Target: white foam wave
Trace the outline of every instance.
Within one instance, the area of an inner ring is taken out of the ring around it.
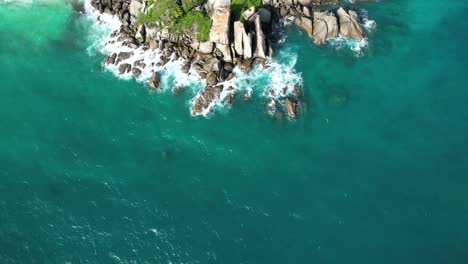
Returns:
[[[351,50],[355,55],[359,57],[364,55],[364,50],[368,47],[369,43],[367,37],[362,40],[357,40],[343,37],[339,37],[337,38],[328,38],[326,41],[327,43],[336,49],[339,50],[346,48]]]
[[[366,49],[369,45],[369,39],[365,38],[359,41],[354,39],[346,38],[340,36],[337,38],[330,38],[325,41],[338,50],[345,48],[350,49],[355,55],[359,57],[364,55]],[[364,30],[369,34],[377,27],[377,23],[373,20],[369,18],[367,10],[361,9],[360,11],[361,23],[360,23]]]
[[[362,25],[364,29],[368,32],[372,32],[377,26],[377,24],[375,20],[370,19],[368,15],[368,11],[364,9],[361,9],[360,11],[362,19]]]

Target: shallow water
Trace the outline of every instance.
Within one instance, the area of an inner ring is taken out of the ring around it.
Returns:
[[[89,21],[63,2],[5,1],[0,6],[0,106],[0,263],[399,263],[466,263],[468,256],[467,140],[468,116],[466,109],[468,98],[466,67],[468,38],[463,14],[468,11],[464,1],[452,1],[448,4],[437,1],[407,0],[360,4],[357,9],[365,9],[378,26],[368,35],[368,45],[359,56],[347,46],[327,45],[315,48],[313,41],[293,28],[287,29],[287,39],[275,52],[298,56],[294,70],[302,75],[304,86],[305,111],[297,121],[271,119],[265,110],[261,87],[254,91],[251,101],[236,100],[232,107],[219,109],[207,118],[190,116],[189,105],[197,87],[174,97],[170,91],[155,93],[133,80],[120,80],[101,67],[102,55],[88,51],[96,39]]]

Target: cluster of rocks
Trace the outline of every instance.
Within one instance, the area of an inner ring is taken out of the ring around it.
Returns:
[[[166,27],[150,27],[136,22],[141,15],[153,7],[148,5],[146,0],[92,0],[92,5],[100,12],[118,16],[122,22],[120,31],[114,33],[124,44],[131,48],[136,48],[142,46],[149,49],[160,49],[162,54],[157,63],[161,66],[171,59],[183,58],[185,63],[182,69],[186,74],[191,69],[197,72],[201,78],[206,80],[207,86],[195,97],[192,107],[192,114],[197,115],[202,114],[215,102],[232,103],[233,95],[236,91],[236,87],[220,84],[236,77],[232,70],[236,67],[245,72],[250,71],[254,65],[259,65],[265,67],[265,58],[273,56],[272,42],[279,39],[275,32],[282,17],[294,17],[294,22],[308,34],[314,37],[316,44],[322,44],[326,39],[341,36],[360,40],[364,39],[364,32],[358,21],[358,15],[353,11],[340,8],[334,12],[329,11],[321,12],[314,11],[314,7],[324,5],[333,5],[338,4],[339,0],[263,0],[263,7],[252,7],[244,12],[241,20],[236,21],[232,15],[230,0],[207,0],[203,6],[195,7],[210,15],[212,21],[208,42],[198,42],[195,37],[187,34],[179,35],[173,33]],[[293,118],[297,117],[297,109],[300,104],[300,94],[298,86],[293,93],[284,93],[280,98],[267,102],[267,106],[271,111],[273,105],[281,105],[283,110],[289,117]],[[137,77],[146,65],[141,62],[135,62],[133,66],[125,63],[119,65],[119,72],[123,74],[132,72]],[[105,62],[111,64],[117,64],[133,54],[122,52],[106,56]],[[149,86],[155,89],[159,88],[160,78],[159,73],[154,72],[149,82]],[[244,94],[243,98],[248,98],[248,94]],[[157,0],[153,4],[157,4]]]

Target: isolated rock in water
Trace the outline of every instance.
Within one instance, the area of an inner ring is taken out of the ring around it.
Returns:
[[[118,54],[114,53],[110,55],[107,55],[105,58],[105,62],[108,64],[115,64],[117,55]]]
[[[237,21],[235,22],[234,23],[234,46],[235,50],[238,55],[243,56],[244,53],[243,48],[243,37],[245,33],[245,30],[243,22]]]
[[[136,77],[140,76],[142,72],[139,68],[134,67],[132,70],[133,75]]]
[[[357,39],[355,40],[362,40],[364,37],[364,32],[361,26],[358,22],[358,17],[356,13],[352,10],[350,10],[347,12],[342,8],[338,8],[337,13],[339,18],[340,26],[340,34],[344,37]]]
[[[205,60],[205,62],[203,64],[203,69],[208,72],[219,72],[219,71],[221,67],[221,62],[216,58],[212,58]]]
[[[118,61],[126,60],[127,59],[134,55],[133,52],[120,52],[117,57]]]
[[[211,17],[212,21],[209,37],[211,41],[220,44],[229,45],[229,33],[230,11],[230,7],[217,7],[213,12]]]
[[[160,85],[160,80],[161,82],[159,74],[156,72],[154,72],[151,77],[148,84],[150,87],[154,89],[158,89]]]
[[[327,38],[334,38],[338,37],[338,26],[337,19],[333,13],[326,11],[328,12],[314,12],[313,31],[313,35],[315,39],[315,44],[319,45],[324,43]]]
[[[131,65],[127,63],[122,63],[124,64],[119,65],[119,73],[122,74],[130,72],[132,67]]]
[[[292,99],[287,97],[285,100],[286,109],[289,117],[292,118],[296,118],[297,114],[296,113],[296,109],[297,105],[295,101]]]

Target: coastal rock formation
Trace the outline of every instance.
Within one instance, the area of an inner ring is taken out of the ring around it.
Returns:
[[[338,17],[339,17],[340,27],[340,33],[343,37],[352,38],[359,40],[362,40],[364,37],[364,32],[361,26],[358,22],[358,17],[356,13],[350,9],[347,13],[343,8],[340,7],[337,11]]]
[[[119,30],[112,33],[113,41],[121,43],[126,50],[106,55],[105,63],[117,67],[119,74],[130,75],[140,78],[150,76],[148,86],[157,90],[161,82],[160,74],[163,73],[168,62],[182,59],[181,71],[186,74],[196,74],[206,81],[206,87],[199,92],[192,101],[191,114],[196,115],[204,115],[209,112],[212,106],[220,104],[231,104],[235,97],[235,93],[242,89],[242,98],[249,99],[251,92],[243,87],[237,87],[233,81],[236,77],[236,68],[241,72],[248,73],[254,66],[264,70],[271,66],[266,64],[267,58],[273,56],[272,43],[282,38],[277,33],[277,27],[282,24],[281,17],[292,17],[296,25],[314,38],[317,45],[323,44],[327,38],[335,38],[339,36],[361,40],[365,37],[357,15],[354,11],[340,8],[335,13],[337,0],[263,0],[261,6],[243,6],[240,11],[231,10],[231,0],[182,1],[164,0],[91,0],[91,4],[100,12],[117,16],[122,24]],[[300,105],[300,87],[279,89],[280,93],[272,91],[279,88],[265,88],[265,94],[273,93],[266,104],[269,113],[280,111],[291,118],[297,118],[297,110]],[[137,50],[153,51],[151,56],[135,61],[131,59]],[[330,10],[319,12],[313,10],[317,6],[329,6]],[[162,3],[164,8],[159,8]]]
[[[313,29],[313,35],[315,39],[315,44],[319,45],[324,43],[327,38],[334,38],[338,37],[339,30],[336,16],[332,13],[327,11],[325,12],[314,12]]]

